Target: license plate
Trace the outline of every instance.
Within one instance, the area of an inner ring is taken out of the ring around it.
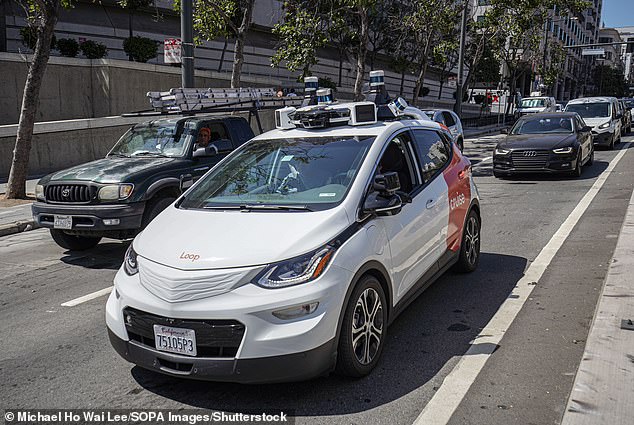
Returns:
[[[57,229],[72,229],[72,216],[71,216],[54,215],[54,228]]]
[[[195,331],[190,329],[177,328],[160,325],[153,325],[155,340],[155,345],[157,350],[192,356],[196,356],[196,344]]]

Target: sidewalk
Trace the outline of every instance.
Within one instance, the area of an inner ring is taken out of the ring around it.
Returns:
[[[11,202],[2,200],[0,204],[0,237],[38,228],[32,218],[31,207],[32,201],[20,202],[16,205],[4,206],[7,204],[14,204]],[[34,196],[35,186],[39,179],[29,179],[26,186],[28,195]],[[6,192],[7,183],[0,183],[0,197],[3,197]]]
[[[633,192],[598,304],[580,366],[577,372],[567,408],[563,416],[562,425],[604,425],[631,424],[634,416],[634,278],[634,201]]]

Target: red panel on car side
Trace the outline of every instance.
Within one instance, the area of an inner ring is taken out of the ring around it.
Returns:
[[[447,248],[455,252],[459,250],[461,241],[462,233],[466,215],[471,202],[471,187],[470,183],[471,175],[471,164],[469,160],[462,155],[458,147],[452,142],[453,156],[450,165],[443,172],[444,177],[448,187],[449,215],[449,219],[447,237]]]

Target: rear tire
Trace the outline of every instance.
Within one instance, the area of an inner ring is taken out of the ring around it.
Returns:
[[[152,199],[147,203],[144,214],[143,219],[142,226],[143,230],[147,225],[176,199],[172,197],[161,197],[163,198]]]
[[[587,162],[587,165],[590,166],[594,164],[594,162],[595,150],[593,144],[591,147],[591,153],[589,158]]]
[[[336,370],[338,374],[351,377],[362,377],[368,375],[379,361],[386,340],[387,320],[387,307],[386,298],[382,287],[377,279],[371,275],[365,275],[358,282],[351,295],[345,311],[339,338]]]
[[[458,140],[457,144],[460,151],[461,152],[465,151],[464,150],[464,143],[463,139],[458,139]]]
[[[61,230],[57,229],[50,229],[50,232],[53,239],[59,246],[65,249],[73,251],[83,251],[95,247],[100,241],[102,237],[77,236],[68,234]]]
[[[459,257],[458,261],[454,267],[455,270],[462,273],[466,273],[473,272],[478,267],[480,256],[480,244],[481,234],[480,236],[481,224],[480,219],[475,211],[472,209],[468,214],[463,231]]]

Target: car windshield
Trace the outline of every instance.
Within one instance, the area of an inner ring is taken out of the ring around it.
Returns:
[[[108,156],[123,156],[127,157],[146,156],[154,156],[179,157],[185,154],[189,139],[193,137],[191,131],[183,128],[175,123],[163,123],[156,125],[137,125],[130,129],[118,142],[109,153]]]
[[[634,107],[634,100],[630,99],[626,100],[624,100],[624,102],[626,106],[626,107],[630,108]]]
[[[606,102],[600,103],[590,103],[568,104],[566,110],[568,112],[576,112],[584,118],[591,118],[610,117],[610,104]]]
[[[187,194],[179,206],[186,209],[239,209],[248,211],[255,210],[280,210],[284,211],[301,210],[308,211],[332,208],[343,200],[357,173],[367,152],[375,138],[374,136],[346,136],[342,137],[320,137],[259,140],[247,143],[215,168]]]
[[[528,98],[522,100],[521,105],[522,108],[526,108],[543,107],[545,104],[545,99],[534,99]]]
[[[429,118],[433,120],[435,112],[433,111],[424,111],[424,112]]]
[[[519,120],[512,129],[511,134],[517,135],[528,134],[553,133],[573,133],[573,123],[572,118],[566,117],[553,117],[551,118],[544,118],[527,120],[523,119]]]

